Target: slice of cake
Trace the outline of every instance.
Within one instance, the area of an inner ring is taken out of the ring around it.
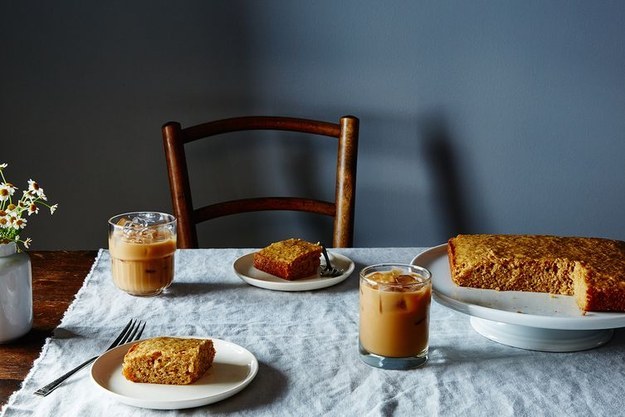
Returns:
[[[459,286],[509,291],[527,291],[569,295],[574,295],[578,305],[583,311],[625,311],[625,242],[599,238],[545,236],[539,235],[459,235],[448,241],[448,254],[452,280]]]
[[[163,337],[159,337],[135,343],[125,355],[122,367],[122,374],[129,380],[135,382],[162,384],[184,385],[192,383],[199,379],[212,365],[215,353],[212,340],[206,339]]]
[[[290,239],[273,243],[254,254],[254,267],[260,270],[287,280],[293,280],[308,277],[317,273],[320,265],[320,256],[323,248],[318,244],[314,244],[300,239]]]

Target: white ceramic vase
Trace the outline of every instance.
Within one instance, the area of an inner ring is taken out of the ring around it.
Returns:
[[[31,330],[33,318],[32,285],[32,269],[29,255],[24,252],[17,252],[16,243],[12,242],[7,244],[0,244],[0,344],[19,338]]]

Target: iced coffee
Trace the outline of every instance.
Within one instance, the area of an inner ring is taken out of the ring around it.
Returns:
[[[427,361],[429,334],[429,313],[431,301],[431,288],[430,273],[426,269],[413,265],[391,264],[379,264],[362,269],[360,277],[360,322],[359,337],[361,358],[368,364],[387,369],[408,369],[422,365]]]
[[[109,248],[113,281],[118,288],[132,295],[141,296],[150,296],[159,294],[172,283],[174,275],[174,260],[176,248],[176,219],[169,214],[152,212],[137,212],[115,216],[109,220]]]

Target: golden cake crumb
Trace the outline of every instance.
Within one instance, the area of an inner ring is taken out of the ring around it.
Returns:
[[[136,382],[162,384],[185,385],[196,381],[211,367],[215,353],[212,340],[208,339],[164,337],[157,337],[134,344],[125,355],[122,367],[122,374],[129,380]]]

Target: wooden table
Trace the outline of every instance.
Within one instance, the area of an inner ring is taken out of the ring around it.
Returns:
[[[28,334],[17,340],[6,344],[0,344],[0,407],[5,404],[12,393],[18,389],[32,366],[34,360],[38,357],[46,338],[51,336],[77,292],[80,288],[94,261],[98,251],[34,251],[29,252],[32,264],[33,280],[33,303],[34,317],[33,328]]]

